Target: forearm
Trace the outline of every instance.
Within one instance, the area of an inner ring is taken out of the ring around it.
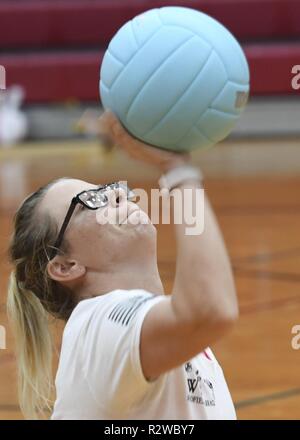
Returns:
[[[175,228],[177,244],[177,256],[176,273],[173,291],[173,300],[178,310],[186,315],[188,319],[201,322],[213,316],[228,319],[237,315],[237,302],[233,277],[229,259],[221,232],[208,199],[205,195],[204,200],[204,231],[197,235],[187,235],[186,231],[189,226],[184,222],[184,216],[181,224],[176,224]],[[194,191],[202,187],[196,181],[183,184],[178,188],[182,191],[187,189]],[[173,210],[181,208],[174,204]],[[189,206],[190,210],[195,210],[195,206]],[[193,204],[197,203],[193,196]]]

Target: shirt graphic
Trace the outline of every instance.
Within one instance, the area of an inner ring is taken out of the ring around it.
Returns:
[[[139,308],[146,302],[153,298],[153,295],[149,295],[149,296],[145,298],[145,295],[139,295],[132,298],[126,298],[122,301],[116,306],[112,310],[108,317],[109,320],[113,321],[122,325],[127,326],[135,316]]]
[[[198,369],[194,368],[191,362],[187,362],[185,365],[186,378],[187,384],[187,400],[194,403],[206,406],[215,406],[216,404],[214,389],[213,383],[207,378],[201,376]]]

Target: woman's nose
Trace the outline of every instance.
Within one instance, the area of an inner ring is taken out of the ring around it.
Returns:
[[[122,188],[117,188],[117,189],[110,191],[108,195],[110,205],[113,207],[117,207],[123,203],[127,200],[127,196],[126,191]]]

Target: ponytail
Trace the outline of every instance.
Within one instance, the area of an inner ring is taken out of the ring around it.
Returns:
[[[18,385],[20,406],[25,418],[34,419],[43,418],[47,417],[47,413],[52,410],[52,405],[51,398],[53,389],[52,368],[52,358],[53,348],[48,315],[41,302],[33,292],[25,289],[22,283],[18,283],[14,272],[11,272],[8,289],[7,308],[8,314],[16,340],[16,351],[18,370]]]
[[[16,341],[16,353],[18,369],[18,385],[20,406],[25,418],[49,418],[49,413],[52,409],[52,403],[51,399],[53,390],[52,361],[53,347],[49,324],[50,315],[55,318],[67,321],[76,305],[76,299],[71,289],[50,278],[47,271],[49,249],[53,248],[57,238],[58,230],[57,223],[48,212],[39,212],[39,205],[49,188],[59,180],[55,180],[40,188],[25,199],[17,211],[14,218],[14,228],[9,249],[9,258],[13,268],[10,278],[8,289],[7,308]],[[68,244],[65,239],[61,247],[61,252],[68,253]]]

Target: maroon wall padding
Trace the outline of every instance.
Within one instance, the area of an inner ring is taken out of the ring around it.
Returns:
[[[98,89],[100,63],[103,55],[103,51],[94,51],[92,52],[67,52],[56,54],[48,54],[44,52],[31,54],[0,56],[0,63],[6,67],[7,86],[16,83],[21,84],[25,87],[27,102],[50,102],[72,100],[88,100],[95,101],[99,100]],[[251,70],[251,94],[300,94],[291,88],[291,81],[293,76],[291,72],[292,66],[300,64],[300,43],[298,44],[253,44],[244,46]]]
[[[13,55],[2,57],[0,55],[0,63],[6,68],[6,86],[8,87],[13,84],[20,84],[25,88],[26,96],[26,102],[51,102],[71,100],[99,100],[98,88],[99,76],[99,66],[103,56],[103,52],[96,52],[88,53],[86,52],[50,54],[44,52],[39,54]]]
[[[60,46],[96,45],[96,47],[106,45],[116,31],[127,21],[145,10],[165,5],[183,5],[195,8],[207,13],[219,20],[235,34],[239,39],[300,37],[300,0],[189,0],[183,1],[173,0],[169,1],[139,0],[32,0],[23,1],[5,0],[0,2],[0,48],[6,50],[13,48],[42,48]]]
[[[300,43],[288,44],[281,44],[280,43],[271,45],[253,44],[245,46],[245,51],[250,67],[252,92],[255,94],[296,94],[300,97],[300,91],[293,90],[291,83],[292,79],[295,74],[292,74],[292,67],[296,65],[300,65]]]

